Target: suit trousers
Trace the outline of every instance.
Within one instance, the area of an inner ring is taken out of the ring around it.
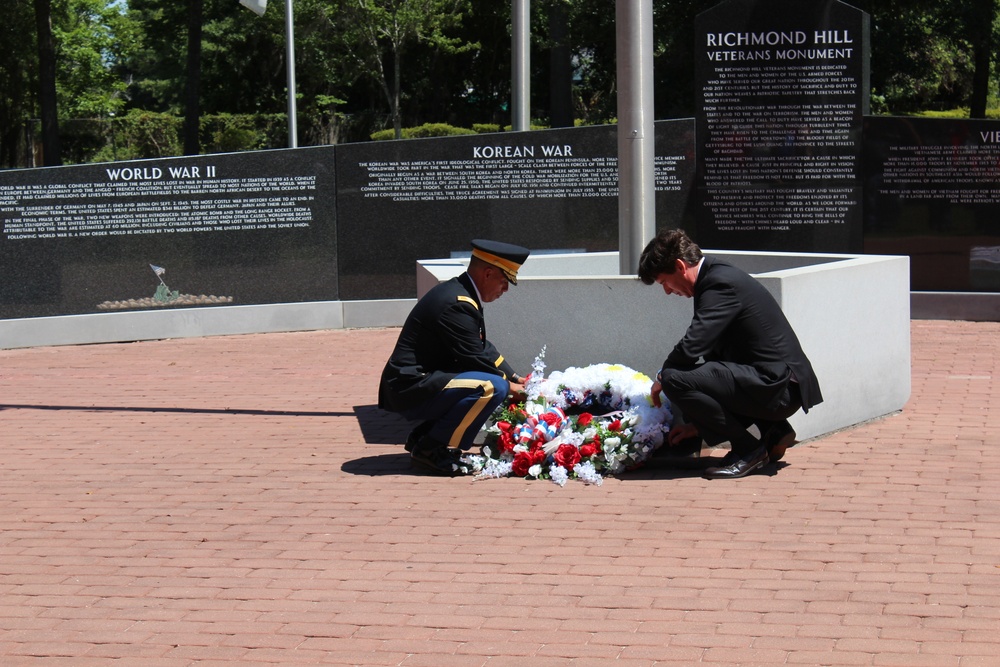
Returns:
[[[418,407],[401,413],[405,418],[425,420],[419,428],[421,433],[452,448],[469,449],[476,435],[486,420],[507,396],[509,389],[508,381],[497,375],[479,372],[465,372],[456,376],[437,394]]]
[[[798,385],[793,380],[775,388],[770,401],[765,405],[745,391],[742,387],[760,377],[754,367],[728,362],[706,362],[686,370],[666,369],[661,386],[666,397],[683,412],[685,421],[697,426],[701,435],[710,446],[729,441],[735,454],[744,455],[759,447],[759,440],[747,431],[755,423],[762,434],[774,423],[786,419],[802,406]],[[761,378],[762,385],[767,381]]]

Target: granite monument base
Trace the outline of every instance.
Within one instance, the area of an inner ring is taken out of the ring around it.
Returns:
[[[910,395],[910,319],[909,258],[900,256],[705,251],[728,260],[754,275],[775,297],[792,324],[819,378],[825,401],[805,414],[798,412],[791,420],[801,441],[901,410]],[[544,345],[547,371],[602,362],[621,363],[653,376],[674,344],[684,334],[692,314],[692,300],[666,296],[658,286],[646,286],[633,276],[619,276],[617,252],[531,256],[519,274],[519,284],[485,309],[488,335],[518,372],[525,373]],[[463,260],[427,260],[418,262],[418,289],[421,294],[435,284],[465,270]]]
[[[106,343],[222,335],[287,332],[332,329],[399,326],[415,303],[414,299],[388,299],[369,301],[336,301],[170,309],[0,320],[0,349],[7,349],[56,345]]]

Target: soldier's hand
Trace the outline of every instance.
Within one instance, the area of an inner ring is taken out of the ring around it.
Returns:
[[[510,380],[509,385],[508,395],[518,402],[520,402],[526,399],[526,390],[524,384],[511,381]]]

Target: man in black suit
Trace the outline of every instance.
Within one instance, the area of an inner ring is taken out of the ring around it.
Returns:
[[[470,447],[475,436],[485,421],[507,396],[524,394],[524,379],[516,374],[504,358],[486,338],[483,304],[494,301],[507,291],[509,284],[517,284],[517,272],[529,254],[528,248],[505,243],[478,239],[472,241],[472,255],[466,272],[431,289],[418,302],[406,319],[392,354],[382,373],[379,389],[379,407],[402,414],[405,418],[424,420],[407,438],[406,448],[414,465],[432,473],[453,476],[465,473],[460,461],[461,452]]]
[[[764,287],[745,272],[720,259],[702,255],[701,249],[681,230],[664,230],[646,246],[640,258],[638,275],[644,284],[660,284],[667,295],[675,294],[694,299],[694,315],[688,330],[666,359],[650,391],[653,402],[659,406],[661,391],[684,415],[685,423],[675,425],[667,436],[670,446],[701,439],[713,445],[729,440],[731,451],[723,466],[705,469],[706,478],[741,478],[782,457],[786,448],[795,443],[795,434],[787,419],[800,408],[806,411],[823,400],[819,384],[795,334],[776,301]],[[758,426],[759,439],[747,430],[752,425]]]

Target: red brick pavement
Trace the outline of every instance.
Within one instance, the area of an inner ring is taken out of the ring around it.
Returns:
[[[710,482],[683,472],[648,469],[597,487],[519,480],[442,479],[411,474],[400,445],[408,425],[373,408],[378,373],[397,330],[351,330],[0,351],[0,665],[342,665],[586,667],[592,665],[849,665],[963,667],[1000,664],[1000,414],[991,401],[998,393],[1000,323],[913,322],[913,395],[902,413],[795,447],[769,475]]]

